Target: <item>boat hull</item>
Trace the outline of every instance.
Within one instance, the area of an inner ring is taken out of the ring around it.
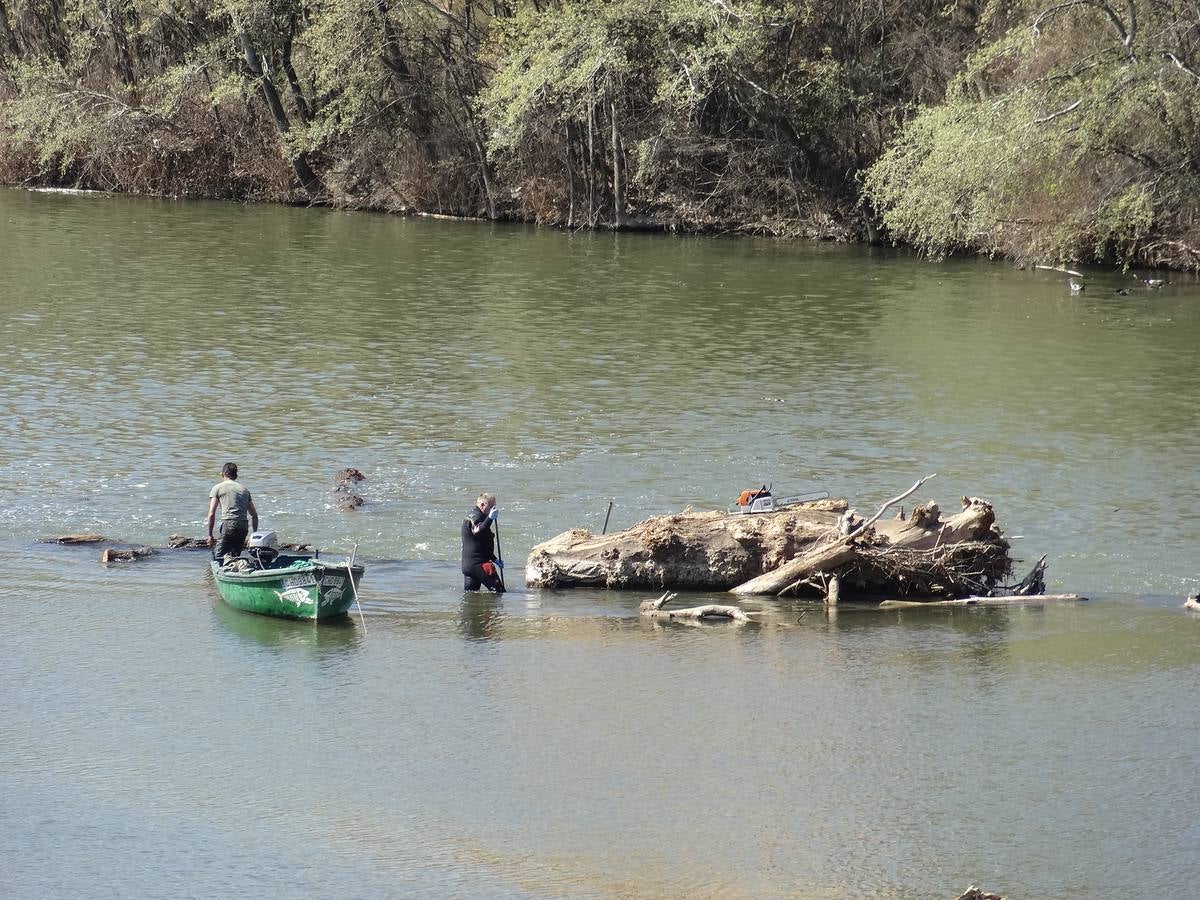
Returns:
[[[297,561],[286,567],[262,569],[245,572],[232,572],[221,568],[216,560],[211,563],[212,573],[222,599],[233,608],[262,615],[303,620],[319,620],[344,616],[354,603],[358,584],[361,580],[364,570],[362,566],[337,565],[314,559]]]

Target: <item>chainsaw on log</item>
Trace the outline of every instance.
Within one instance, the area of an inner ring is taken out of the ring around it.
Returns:
[[[803,494],[781,497],[774,497],[768,484],[760,488],[743,490],[734,505],[728,508],[729,513],[750,514],[772,512],[804,503],[829,498],[829,491],[819,490]]]

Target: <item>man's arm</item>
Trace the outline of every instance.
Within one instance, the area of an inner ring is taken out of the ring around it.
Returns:
[[[253,500],[249,500],[248,509],[251,519],[251,532],[257,532],[259,528],[259,517],[255,506]]]
[[[216,497],[211,497],[206,520],[207,534],[207,541],[210,548],[214,543],[213,531],[215,519],[215,512],[218,501]]]

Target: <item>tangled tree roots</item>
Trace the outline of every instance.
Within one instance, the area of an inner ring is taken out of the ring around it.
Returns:
[[[919,550],[881,546],[862,546],[857,548],[855,559],[840,574],[842,584],[873,585],[888,585],[891,593],[901,596],[960,596],[964,594],[986,594],[1010,573],[1011,563],[1005,544],[989,541],[965,541],[926,550]]]

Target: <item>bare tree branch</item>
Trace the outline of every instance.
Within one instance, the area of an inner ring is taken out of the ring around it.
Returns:
[[[1130,15],[1130,25],[1128,29],[1113,9],[1104,0],[1067,0],[1067,2],[1057,4],[1045,10],[1036,17],[1031,25],[1034,36],[1040,36],[1040,27],[1042,23],[1058,13],[1077,6],[1089,6],[1101,11],[1110,22],[1129,58],[1133,59],[1132,43],[1136,32],[1136,13],[1135,4],[1132,0],[1127,4]]]

